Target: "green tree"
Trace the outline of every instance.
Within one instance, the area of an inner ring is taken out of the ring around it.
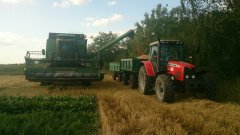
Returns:
[[[220,1],[214,0],[210,1],[202,0],[180,0],[181,6],[176,7],[168,11],[166,7],[164,7],[160,4],[155,7],[150,13],[145,13],[143,20],[135,24],[136,28],[135,43],[143,49],[148,48],[148,44],[158,39],[179,39],[185,42],[185,49],[186,55],[194,55],[194,63],[199,67],[204,67],[210,71],[213,76],[215,77],[219,84],[224,81],[235,78],[238,78],[240,74],[240,59],[239,55],[240,45],[240,0],[230,0]],[[237,92],[235,89],[235,93]]]
[[[116,61],[116,60],[121,58],[125,55],[128,55],[127,51],[127,47],[128,39],[123,39],[123,40],[116,44],[110,47],[105,50],[103,50],[100,54],[105,62],[108,64],[109,62]],[[91,37],[93,41],[88,47],[89,52],[95,52],[109,43],[114,40],[118,37],[118,34],[114,33],[113,33],[110,31],[109,33],[99,32],[98,36],[94,37]]]

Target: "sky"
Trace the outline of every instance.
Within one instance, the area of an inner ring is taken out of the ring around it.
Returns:
[[[100,32],[107,32],[111,31],[114,33],[122,33],[134,28],[134,24],[144,19],[144,15],[146,12],[150,13],[156,6],[156,5],[161,3],[163,6],[168,5],[169,10],[170,9],[179,5],[179,0],[0,0],[0,64],[5,64],[24,63],[24,56],[26,55],[26,51],[39,51],[45,48],[49,32],[74,33],[79,33],[87,35],[88,43],[91,43],[90,36],[95,36]]]

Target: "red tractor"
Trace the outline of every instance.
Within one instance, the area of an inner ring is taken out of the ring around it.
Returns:
[[[141,94],[148,94],[155,91],[157,96],[161,102],[171,102],[174,100],[175,92],[177,91],[181,91],[185,92],[192,91],[199,93],[200,90],[203,95],[209,90],[209,85],[204,84],[205,80],[202,76],[201,73],[196,71],[195,65],[189,63],[184,61],[184,57],[183,42],[176,40],[159,40],[161,41],[154,42],[150,44],[149,55],[149,59],[146,61],[141,61],[141,65],[139,71],[138,78],[138,82],[139,90]]]

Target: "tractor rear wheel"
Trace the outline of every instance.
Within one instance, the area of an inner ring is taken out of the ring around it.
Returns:
[[[141,66],[140,71],[139,69],[138,84],[140,93],[145,95],[150,93],[151,85],[151,81],[150,77],[148,77],[144,66]]]
[[[175,93],[174,92],[173,87],[173,83],[170,78],[166,75],[158,75],[155,82],[155,92],[157,96],[161,103],[162,102],[173,102]]]
[[[137,86],[137,77],[136,73],[132,73],[130,77],[130,83],[131,89],[135,89]]]

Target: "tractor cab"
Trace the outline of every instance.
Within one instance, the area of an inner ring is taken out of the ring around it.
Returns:
[[[153,66],[155,72],[163,72],[167,71],[167,68],[168,62],[172,60],[177,61],[183,61],[184,59],[183,46],[183,42],[181,42],[178,40],[160,40],[160,43],[159,41],[151,43],[150,46],[149,57],[150,55],[150,61],[152,62]]]

